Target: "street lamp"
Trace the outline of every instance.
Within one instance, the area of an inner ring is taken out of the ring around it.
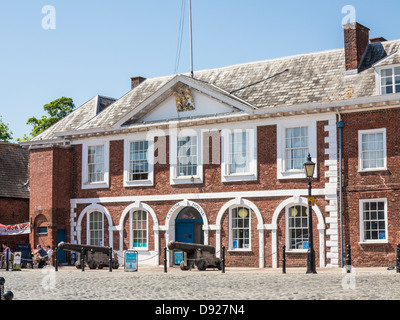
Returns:
[[[308,240],[307,263],[307,273],[316,273],[315,258],[315,254],[313,246],[313,238],[312,215],[312,204],[310,199],[312,195],[311,190],[312,189],[311,184],[313,177],[315,168],[315,164],[316,163],[312,162],[310,154],[308,154],[307,160],[304,164],[304,168],[306,176],[308,180],[308,198],[309,196],[308,205]]]

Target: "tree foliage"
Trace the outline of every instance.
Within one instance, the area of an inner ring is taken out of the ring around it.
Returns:
[[[43,107],[47,115],[43,116],[40,118],[32,117],[28,119],[27,124],[34,126],[29,136],[25,135],[21,140],[25,141],[30,139],[38,135],[69,114],[76,108],[71,98],[62,97],[47,104]]]
[[[2,121],[2,117],[0,115],[0,142],[11,142],[12,138],[12,133],[9,128],[7,124]]]

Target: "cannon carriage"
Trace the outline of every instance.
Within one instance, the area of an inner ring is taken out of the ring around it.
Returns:
[[[101,269],[105,267],[109,267],[110,261],[110,256],[109,258],[110,251],[110,247],[87,245],[75,244],[60,242],[58,246],[59,250],[64,250],[76,252],[78,253],[78,258],[76,262],[75,261],[75,265],[79,270],[81,267],[81,255],[83,249],[84,255],[84,263],[91,269]],[[119,265],[118,259],[112,258],[111,265],[113,269],[118,269]]]
[[[218,270],[222,270],[222,263],[221,259],[217,258],[215,254],[215,248],[211,246],[207,245],[186,243],[172,241],[167,245],[169,250],[183,251],[183,260],[180,264],[181,270],[188,270],[196,266],[198,270],[203,271],[209,268],[218,268]]]

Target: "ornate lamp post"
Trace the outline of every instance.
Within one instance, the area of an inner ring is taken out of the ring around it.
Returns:
[[[308,215],[308,240],[307,263],[307,273],[316,273],[315,258],[315,254],[313,244],[313,238],[312,215],[312,205],[309,198]],[[315,163],[311,161],[311,157],[309,153],[307,158],[307,162],[304,163],[304,168],[306,176],[308,180],[308,197],[311,198],[312,194],[311,192],[312,188],[311,183],[313,178],[315,167]]]

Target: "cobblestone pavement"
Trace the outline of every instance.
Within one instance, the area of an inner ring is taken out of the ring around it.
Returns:
[[[20,271],[10,271],[0,270],[0,276],[5,278],[5,291],[11,290],[14,294],[14,300],[244,300],[349,300],[364,300],[368,299],[385,300],[400,300],[400,273],[384,268],[353,269],[353,273],[347,274],[341,269],[317,269],[317,274],[306,274],[304,268],[287,269],[287,273],[283,275],[280,269],[267,269],[227,268],[225,273],[215,270],[209,270],[202,272],[196,270],[188,271],[182,271],[178,268],[169,268],[166,274],[162,268],[141,267],[137,272],[124,272],[123,267],[109,273],[108,269],[98,270],[91,270],[87,269],[83,272],[73,267],[60,267],[57,273],[51,266],[44,269],[24,269]]]

